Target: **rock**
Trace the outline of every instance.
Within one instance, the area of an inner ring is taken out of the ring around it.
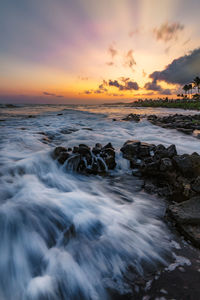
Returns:
[[[172,145],[167,148],[168,156],[170,158],[175,157],[173,156],[177,155],[176,145],[175,147],[175,145]]]
[[[192,241],[195,245],[200,246],[200,196],[196,196],[184,202],[178,204],[170,205],[167,212],[174,220],[177,226],[184,235]]]
[[[191,186],[194,191],[198,193],[200,193],[200,176],[198,176],[192,184]]]
[[[157,193],[157,189],[154,184],[150,183],[145,183],[144,188],[145,191],[151,194]]]
[[[174,156],[173,160],[178,171],[179,171],[186,177],[192,178],[200,175],[200,156],[198,155],[193,155],[183,154],[185,155],[175,156]]]
[[[90,149],[87,145],[81,144],[80,144],[78,149],[78,153],[82,155],[86,155],[89,154],[90,155],[91,154]]]
[[[64,163],[70,156],[70,154],[66,152],[61,152],[58,158],[58,162],[62,164],[64,164]]]
[[[169,156],[168,150],[162,145],[157,145],[159,146],[156,146],[154,154],[154,156],[158,159],[164,158]]]
[[[150,155],[151,145],[143,142],[139,145],[138,153],[139,151],[139,157],[146,157]]]
[[[189,135],[193,133],[193,129],[180,128],[176,128],[177,130],[184,133]]]
[[[97,143],[93,149],[92,148],[92,152],[96,155],[99,154],[102,150],[102,145],[99,143]]]
[[[66,169],[79,172],[84,173],[97,175],[97,174],[101,175],[105,174],[109,170],[114,169],[116,166],[115,156],[115,152],[113,147],[111,143],[109,143],[104,147],[99,143],[97,143],[91,153],[90,147],[84,144],[81,144],[77,147],[76,145],[73,149],[69,148],[67,149],[64,147],[56,147],[53,153],[53,158],[58,160],[59,164],[64,164],[67,159]]]
[[[138,154],[139,147],[141,143],[140,141],[136,140],[128,140],[130,141],[126,141],[122,148],[119,150],[123,153],[123,157],[129,159],[131,159]]]
[[[78,153],[79,149],[79,147],[75,146],[73,148],[73,153]]]
[[[112,148],[114,151],[114,148],[111,143],[106,144],[103,148],[103,149]]]
[[[159,161],[155,161],[147,164],[144,164],[141,169],[142,174],[147,175],[154,176],[160,174],[159,163]]]
[[[54,158],[57,158],[61,153],[66,152],[67,152],[67,149],[64,147],[56,147],[54,150],[53,154]]]
[[[132,171],[132,175],[137,177],[141,177],[142,175],[142,173],[137,169],[133,169]]]
[[[63,134],[70,134],[74,132],[78,131],[78,129],[68,128],[69,129],[65,128],[67,129],[63,129],[59,131]]]
[[[160,162],[160,171],[162,172],[169,171],[173,169],[173,165],[171,159],[169,158],[162,158]]]
[[[82,130],[94,131],[93,130],[92,128],[82,128]]]
[[[121,120],[126,121],[132,121],[139,122],[140,120],[140,115],[136,114],[131,114],[133,113],[130,114]]]
[[[107,154],[109,156],[115,157],[115,150],[114,152],[113,148],[105,148],[107,149],[102,149],[102,152]]]
[[[57,116],[59,116],[63,115],[63,113],[58,113]]]

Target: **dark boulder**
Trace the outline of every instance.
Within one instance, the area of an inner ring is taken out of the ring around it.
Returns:
[[[171,159],[169,158],[162,158],[160,162],[160,170],[161,172],[170,171],[173,169],[173,165]]]
[[[178,204],[170,205],[167,212],[170,217],[172,217],[176,224],[178,229],[180,230],[182,234],[191,241],[197,246],[200,247],[200,197],[198,196],[191,198],[191,199],[184,202]]]
[[[178,171],[179,171],[186,177],[192,178],[200,175],[200,156],[195,154],[196,155],[192,154],[193,155],[183,154],[185,155],[174,156],[173,160],[176,167]]]
[[[200,176],[198,176],[191,185],[192,188],[195,192],[200,193]]]
[[[67,149],[64,147],[56,147],[53,152],[54,159],[55,158],[56,158],[62,153],[67,152]]]

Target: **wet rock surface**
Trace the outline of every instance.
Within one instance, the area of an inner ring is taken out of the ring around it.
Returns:
[[[130,161],[130,166],[133,170],[133,175],[144,179],[144,188],[147,192],[152,194],[155,193],[162,197],[167,198],[171,204],[173,200],[177,204],[171,205],[167,211],[167,215],[173,218],[178,228],[184,235],[187,238],[200,248],[200,167],[200,156],[196,153],[190,154],[178,155],[174,144],[166,148],[164,145],[154,145],[141,142],[137,140],[126,141],[121,149],[124,158]]]
[[[111,143],[106,144],[108,145],[103,146],[98,142],[92,149],[85,144],[81,144],[78,146],[74,146],[73,149],[69,148],[61,147],[56,147],[53,152],[52,156],[61,164],[65,164],[67,169],[86,174],[101,175],[106,174],[107,170],[112,170],[116,167],[115,156],[115,151]]]
[[[200,247],[200,196],[197,196],[181,203],[170,205],[168,208],[168,214],[175,220],[176,224],[184,235],[190,239],[196,246]]]

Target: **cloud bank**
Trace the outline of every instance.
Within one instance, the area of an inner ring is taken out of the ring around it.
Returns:
[[[195,76],[199,76],[200,70],[200,48],[197,48],[189,53],[188,55],[185,55],[179,58],[172,61],[172,63],[167,66],[164,70],[160,71],[156,71],[151,74],[150,73],[150,78],[154,81],[164,81],[168,83],[177,84],[178,84],[182,85],[192,81]]]

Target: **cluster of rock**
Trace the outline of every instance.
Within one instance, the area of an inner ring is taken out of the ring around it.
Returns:
[[[200,114],[192,115],[185,115],[179,114],[175,114],[173,115],[165,116],[161,117],[156,115],[150,115],[146,118],[153,124],[165,128],[175,129],[182,132],[186,134],[194,134],[192,133],[196,130],[200,130]],[[198,136],[198,134],[195,136],[200,138],[200,133]]]
[[[126,117],[121,120],[126,121],[132,121],[139,122],[141,117],[142,116],[138,114],[134,114],[132,113],[126,116]]]
[[[60,164],[65,164],[67,169],[71,169],[71,170],[83,173],[97,175],[97,174],[101,175],[106,173],[108,169],[109,171],[115,168],[116,164],[115,159],[115,150],[111,143],[109,143],[103,147],[99,142],[92,149],[85,144],[81,144],[72,148],[56,147],[53,152],[53,158],[57,160]]]
[[[191,154],[177,155],[176,146],[172,145],[167,148],[162,145],[154,146],[156,145],[141,142],[137,140],[132,140],[125,143],[121,149],[124,158],[130,160],[130,166],[133,170],[133,175],[143,177],[144,181],[144,187],[147,192],[157,193],[161,196],[167,197],[171,201],[179,202],[169,206],[167,212],[173,218],[176,224],[183,234],[199,247],[200,247],[200,156],[196,153]]]
[[[175,145],[172,145],[167,148],[163,145],[156,145],[141,142],[137,140],[132,140],[125,143],[121,149],[124,158],[128,159],[130,162],[130,166],[133,170],[133,175],[145,177],[153,182],[158,188],[154,187],[154,192],[157,191],[161,195],[169,197],[173,200],[178,201],[186,200],[200,192],[200,156],[196,153],[191,154],[177,155],[177,151]]]

